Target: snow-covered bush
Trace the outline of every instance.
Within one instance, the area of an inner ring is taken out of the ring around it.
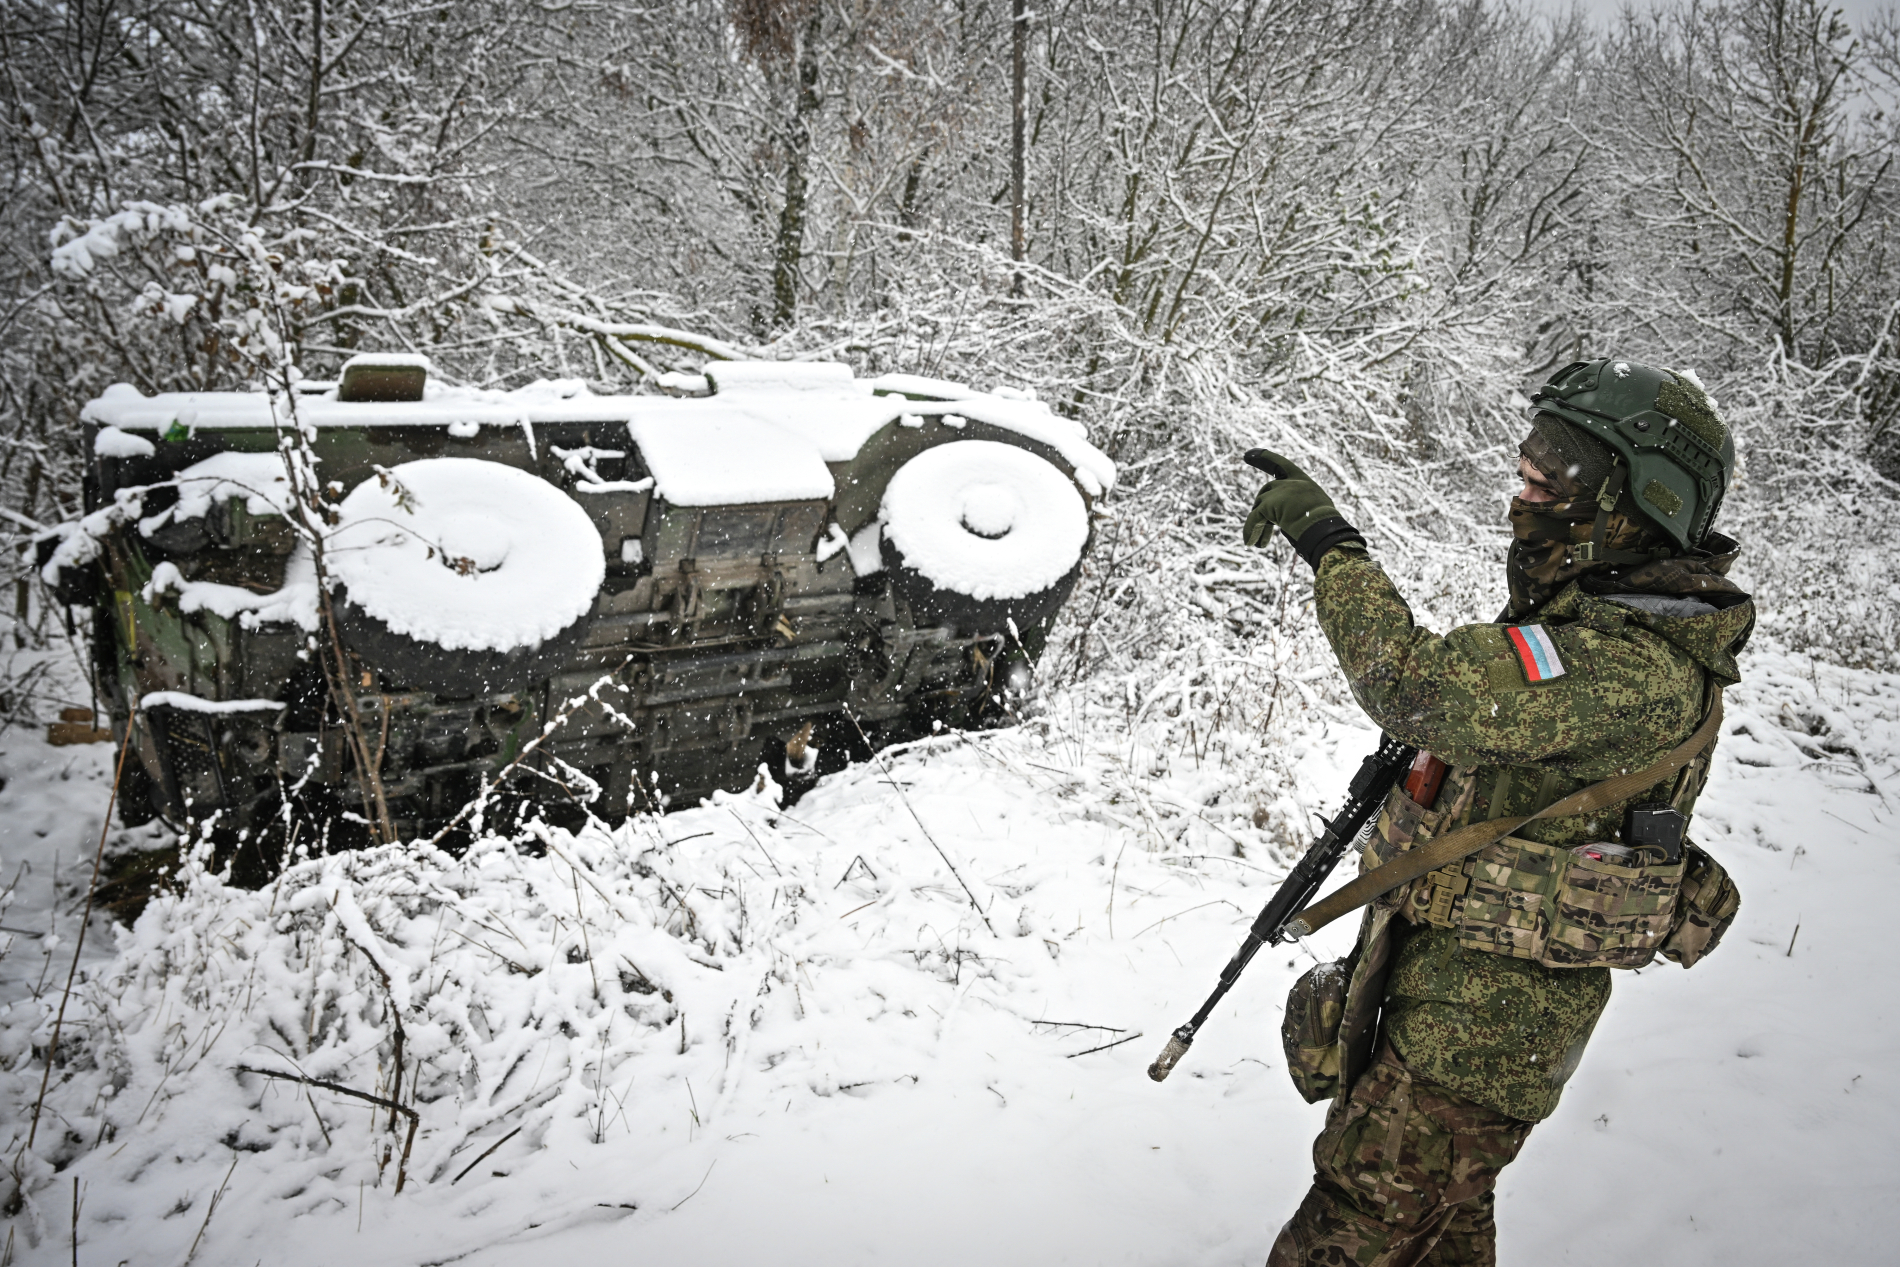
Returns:
[[[1323,800],[1293,769],[1351,759],[1367,737],[1323,701],[1324,662],[1298,663],[1272,642],[1237,660],[1206,647],[1173,658],[1167,681],[1114,698],[1056,696],[1043,717],[1017,729],[931,739],[829,779],[789,813],[763,771],[755,790],[681,812],[571,833],[537,823],[480,838],[458,858],[412,842],[323,857],[301,848],[266,888],[236,888],[197,851],[74,991],[36,1145],[11,1151],[5,1202],[22,1236],[43,1247],[62,1237],[59,1172],[86,1175],[90,1244],[120,1219],[161,1225],[182,1253],[234,1160],[251,1179],[231,1232],[248,1240],[289,1215],[350,1220],[367,1186],[383,1228],[402,1228],[418,1209],[498,1210],[483,1217],[571,1222],[599,1203],[670,1207],[702,1176],[653,1168],[630,1190],[607,1172],[568,1183],[568,1162],[600,1144],[643,1167],[692,1153],[693,1137],[835,1096],[866,1096],[937,1077],[948,1019],[978,1004],[981,1032],[1042,1062],[1137,1036],[1100,992],[1113,938],[1139,935],[1164,916],[1144,896],[1156,891],[1234,895],[1271,880],[1285,844]],[[29,1121],[60,993],[51,989],[0,1014],[0,1101],[10,1122]],[[1253,683],[1274,680],[1265,715],[1251,715]],[[182,1201],[192,1218],[168,1225],[161,1216]],[[957,1064],[956,1078],[991,1078],[979,1065]]]

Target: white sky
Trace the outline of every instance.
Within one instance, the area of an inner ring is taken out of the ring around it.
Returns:
[[[1561,12],[1575,6],[1583,9],[1601,22],[1608,22],[1631,0],[1524,0],[1531,8],[1551,12]],[[1836,0],[1835,6],[1845,11],[1850,22],[1858,29],[1866,17],[1883,8],[1891,7],[1890,0]],[[1650,7],[1649,0],[1636,0],[1635,6],[1640,10]]]

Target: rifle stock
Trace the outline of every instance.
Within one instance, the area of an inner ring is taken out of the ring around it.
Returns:
[[[1347,802],[1330,821],[1322,820],[1323,832],[1298,861],[1254,921],[1245,940],[1221,972],[1217,986],[1189,1022],[1173,1031],[1165,1048],[1148,1069],[1149,1077],[1157,1082],[1165,1080],[1190,1047],[1200,1027],[1262,947],[1285,940],[1287,927],[1309,904],[1350,845],[1377,813],[1387,792],[1411,764],[1418,750],[1384,735],[1378,748],[1365,758],[1350,784]]]

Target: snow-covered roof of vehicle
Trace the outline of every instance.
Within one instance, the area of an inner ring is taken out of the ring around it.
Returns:
[[[339,401],[334,390],[296,394],[298,421],[318,427],[453,426],[624,421],[651,469],[659,495],[680,506],[830,497],[834,490],[827,464],[850,461],[872,435],[894,421],[936,416],[981,421],[1048,445],[1073,466],[1083,489],[1096,496],[1114,485],[1112,461],[1087,441],[1082,423],[1053,413],[1046,404],[1007,388],[985,393],[954,383],[902,374],[859,380],[845,364],[804,362],[715,362],[704,367],[711,396],[595,395],[577,380],[541,381],[510,391],[428,384],[421,402]],[[128,432],[272,427],[279,398],[263,391],[143,394],[129,384],[115,384],[84,408],[82,420]]]

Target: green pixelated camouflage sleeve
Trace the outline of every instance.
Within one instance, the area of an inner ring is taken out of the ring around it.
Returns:
[[[1362,550],[1341,547],[1322,559],[1315,582],[1317,616],[1357,700],[1378,725],[1406,742],[1428,749],[1454,765],[1523,765],[1540,761],[1578,778],[1599,779],[1652,762],[1692,731],[1701,713],[1703,672],[1688,654],[1595,600],[1553,602],[1540,621],[1562,660],[1563,672],[1543,682],[1531,681],[1504,625],[1467,625],[1440,636],[1415,624],[1411,611],[1380,566]]]

